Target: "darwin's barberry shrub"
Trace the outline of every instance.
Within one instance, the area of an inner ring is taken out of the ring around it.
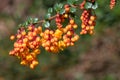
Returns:
[[[18,29],[16,34],[11,36],[10,38],[11,40],[15,40],[13,50],[11,50],[9,54],[17,57],[21,60],[20,64],[24,65],[28,65],[32,69],[39,63],[37,59],[38,54],[40,54],[41,50],[40,50],[42,46],[46,51],[53,53],[58,53],[66,48],[70,46],[74,46],[75,42],[78,41],[81,35],[89,34],[90,35],[94,34],[94,30],[96,23],[97,15],[95,14],[95,10],[98,6],[97,0],[67,0],[66,3],[67,4],[55,4],[53,8],[49,8],[44,20],[40,20],[37,18],[28,18],[24,23],[19,25],[19,29]],[[76,20],[75,22],[76,15],[76,11],[77,13],[80,9],[82,12],[82,13],[79,17],[80,22],[81,20],[81,24],[77,24]],[[110,9],[113,9],[114,5],[115,7],[116,0],[110,0]],[[56,28],[53,29],[51,23],[52,20],[56,21],[55,22]],[[80,34],[76,33],[76,29],[78,29],[78,26],[81,26],[81,28],[79,32],[79,33]]]

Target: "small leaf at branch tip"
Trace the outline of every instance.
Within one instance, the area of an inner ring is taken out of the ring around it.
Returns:
[[[96,1],[95,4],[88,2],[85,4],[85,8],[87,9],[92,8],[93,9],[97,9],[98,7],[98,5]]]
[[[92,8],[92,3],[88,2],[85,4],[85,8],[87,9]]]
[[[98,8],[98,4],[96,2],[93,6],[92,4],[92,9],[97,9]]]
[[[76,8],[71,7],[70,10],[71,14],[72,13],[76,12]]]
[[[59,12],[60,14],[64,14],[65,13],[65,9],[61,9]]]
[[[63,8],[63,4],[59,3],[61,4],[55,4],[54,9],[57,13],[59,11]]]
[[[33,23],[37,23],[38,22],[38,18],[34,18],[33,21]]]
[[[75,4],[78,0],[67,0],[67,2],[70,6],[71,5]]]
[[[48,13],[52,13],[53,12],[53,8],[49,8],[48,11]]]
[[[49,19],[51,17],[51,13],[48,13],[45,15],[45,19]]]
[[[50,26],[50,24],[47,20],[44,24],[43,22],[43,26],[46,28],[49,28]]]

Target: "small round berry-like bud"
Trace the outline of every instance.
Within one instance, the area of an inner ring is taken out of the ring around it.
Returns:
[[[80,18],[82,21],[84,17],[82,16]]]
[[[40,25],[38,28],[39,33],[40,32],[42,31],[42,27]]]
[[[30,61],[34,59],[33,58],[32,55],[27,55],[26,58],[26,60]]]
[[[94,26],[90,26],[90,30],[93,30],[94,28]]]
[[[32,32],[30,32],[32,31],[28,32],[28,36],[32,36]]]
[[[95,21],[96,17],[94,16],[90,16],[90,19],[91,21]]]
[[[16,42],[14,43],[14,47],[18,47],[19,44]]]
[[[68,7],[66,8],[65,9],[65,10],[67,14],[70,10],[70,8]]]
[[[21,34],[18,34],[17,37],[19,39],[22,37]]]
[[[88,33],[92,35],[92,34],[95,32],[91,31]]]
[[[77,41],[79,38],[79,36],[77,35],[75,35],[74,39]]]
[[[75,29],[79,26],[76,24],[74,24],[73,27]]]
[[[90,19],[88,23],[91,25],[92,25],[93,21],[91,20]]]
[[[74,46],[74,43],[72,42],[69,44],[72,46]]]
[[[86,30],[89,30],[91,28],[88,26],[86,26]]]
[[[28,38],[24,38],[23,41],[24,43],[28,42]]]
[[[40,37],[36,37],[36,41],[39,42],[40,41]]]
[[[35,36],[38,34],[34,31],[33,33],[32,31],[32,35]]]
[[[64,14],[64,18],[68,18],[68,14]]]
[[[34,38],[31,36],[29,36],[28,39],[31,40]]]
[[[51,34],[55,33],[51,30],[50,33]]]
[[[44,33],[49,34],[50,31],[48,29],[44,31],[46,32]]]
[[[49,51],[51,49],[49,47],[45,47],[45,50]]]
[[[22,36],[25,36],[27,34],[25,33],[27,32],[23,31],[21,32]]]
[[[49,39],[49,35],[45,35],[44,37],[45,39]]]
[[[13,34],[11,37],[10,35],[10,40],[14,40],[15,38],[15,36]]]
[[[40,36],[44,36],[44,33],[40,33]]]
[[[23,49],[24,48],[27,46],[24,42],[22,45]]]
[[[28,29],[29,30],[31,31],[33,28],[32,26],[29,26]]]
[[[33,59],[32,63],[34,66],[38,64],[38,61],[34,60]]]
[[[74,25],[72,24],[74,24],[74,20],[72,18],[70,21],[70,24]]]
[[[83,28],[85,28],[85,25],[83,24],[80,26]]]
[[[40,49],[35,49],[34,52],[35,54],[39,54],[41,52]]]
[[[67,33],[68,36],[71,36],[72,34],[69,30]]]
[[[70,6],[67,4],[63,6],[65,7],[63,8],[68,8]]]
[[[30,64],[30,68],[33,69],[34,69],[34,65],[32,64]]]
[[[50,50],[53,51],[54,49],[53,45],[52,47],[51,45]]]
[[[24,60],[23,59],[20,63],[20,64],[25,65],[28,63]]]

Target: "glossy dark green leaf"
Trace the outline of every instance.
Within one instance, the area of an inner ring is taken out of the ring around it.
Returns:
[[[29,23],[33,22],[33,20],[30,16],[29,18],[28,16],[27,21]]]
[[[49,8],[48,11],[48,13],[52,13],[53,12],[53,8]]]
[[[94,5],[92,5],[92,9],[97,9],[98,7],[98,5],[96,1]]]
[[[45,15],[45,19],[49,19],[51,17],[51,13],[48,13]]]
[[[65,12],[65,9],[61,9],[59,13],[62,14],[66,13]]]
[[[67,0],[68,4],[72,5],[74,3],[73,0]]]
[[[59,8],[63,8],[63,4],[60,3],[59,6]]]
[[[63,4],[55,4],[54,8],[56,12],[57,11],[58,12],[59,11],[63,8]]]
[[[86,10],[87,9],[92,8],[92,6],[93,4],[89,2],[88,1],[85,5]]]
[[[70,10],[71,14],[72,13],[76,12],[76,8],[71,7]]]
[[[51,27],[50,26],[50,22],[48,21],[47,21],[43,23],[43,26],[47,28]]]
[[[67,3],[71,5],[75,4],[78,0],[67,0]]]
[[[38,22],[38,18],[34,18],[33,21],[33,23],[37,23]]]

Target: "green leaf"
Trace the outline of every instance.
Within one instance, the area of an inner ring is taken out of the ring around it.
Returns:
[[[53,8],[49,8],[48,11],[48,13],[52,13],[53,12]]]
[[[58,8],[63,8],[63,4],[60,3],[58,6],[60,7]]]
[[[38,18],[34,18],[33,21],[33,23],[37,23],[38,22]]]
[[[78,0],[67,0],[67,2],[70,6],[71,5],[75,4]]]
[[[47,28],[51,27],[50,26],[50,22],[48,21],[47,21],[43,23],[43,26]]]
[[[59,13],[62,14],[66,13],[65,12],[65,9],[61,9]]]
[[[22,24],[19,24],[18,26],[19,28],[22,27]]]
[[[54,7],[55,11],[59,11],[58,4],[55,4]]]
[[[96,1],[94,5],[92,5],[92,9],[97,9],[98,7],[98,5]]]
[[[76,12],[76,8],[71,7],[70,10],[71,14],[72,13]]]
[[[72,0],[67,0],[67,3],[71,5],[75,2]]]
[[[30,17],[29,16],[27,20],[29,24],[34,21],[33,20],[31,17]]]
[[[25,26],[26,26],[30,23],[27,22],[25,22]]]
[[[51,13],[48,13],[45,15],[45,19],[49,19],[51,17]]]
[[[58,12],[59,11],[63,8],[63,4],[55,4],[54,8],[56,12],[57,11]]]
[[[86,10],[87,9],[92,8],[92,6],[93,4],[89,2],[88,1],[85,5]]]

